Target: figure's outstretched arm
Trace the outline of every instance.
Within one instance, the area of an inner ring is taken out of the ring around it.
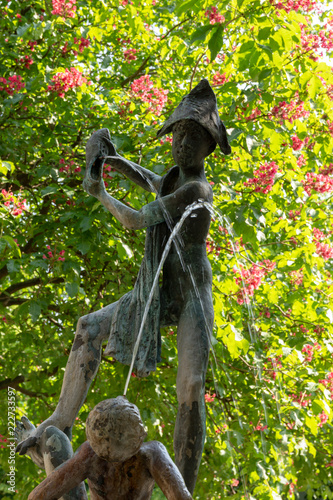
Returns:
[[[61,465],[52,473],[30,493],[28,500],[52,500],[60,498],[82,482],[88,476],[93,452],[87,442],[85,442],[74,456]],[[82,500],[88,497],[84,496]]]
[[[164,445],[156,440],[151,442],[147,443],[146,453],[149,459],[149,470],[152,476],[168,500],[193,500],[177,467],[170,457]]]
[[[149,170],[142,167],[141,166],[118,155],[116,156],[110,156],[106,158],[106,162],[110,164],[114,169],[121,173],[141,187],[146,190],[150,192],[158,192],[162,177]]]
[[[105,207],[113,215],[127,228],[136,230],[158,224],[166,220],[166,214],[173,219],[181,216],[187,206],[202,199],[211,203],[212,199],[211,188],[208,183],[203,183],[196,181],[190,182],[184,185],[171,194],[160,198],[144,206],[137,211],[112,197],[106,192],[103,181],[98,181],[88,184],[85,180],[83,185],[87,192],[97,198]]]

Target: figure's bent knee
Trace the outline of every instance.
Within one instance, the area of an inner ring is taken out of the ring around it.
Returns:
[[[94,318],[94,314],[89,314],[82,317],[78,320],[75,338],[72,349],[74,350],[78,349],[82,345],[91,343],[95,341],[102,342],[104,337],[101,328],[100,324],[96,318]]]

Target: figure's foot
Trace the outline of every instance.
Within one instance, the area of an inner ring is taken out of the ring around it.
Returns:
[[[21,422],[17,422],[15,430],[15,437],[17,443],[16,452],[22,455],[28,455],[39,468],[44,468],[44,460],[40,448],[40,443],[44,430],[51,425],[56,425],[55,421],[56,419],[52,416],[40,424],[37,428],[31,423],[27,417],[23,416]]]
[[[44,461],[42,455],[39,450],[38,443],[39,438],[38,436],[36,427],[31,423],[27,417],[23,416],[20,421],[16,423],[15,432],[15,438],[17,443],[16,452],[22,455],[27,454],[39,468],[44,468]]]

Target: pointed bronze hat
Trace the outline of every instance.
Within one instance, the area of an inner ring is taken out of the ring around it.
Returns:
[[[195,121],[205,128],[209,132],[224,154],[231,154],[231,148],[228,141],[226,129],[219,116],[216,97],[207,79],[202,79],[198,85],[192,89],[190,93],[184,97],[180,103],[161,129],[157,132],[157,137],[161,137],[166,134],[170,133],[174,124],[180,120],[191,119]]]

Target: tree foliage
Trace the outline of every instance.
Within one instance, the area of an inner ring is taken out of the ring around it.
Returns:
[[[132,288],[143,253],[144,232],[126,230],[81,188],[85,143],[93,131],[108,126],[119,153],[162,175],[173,165],[169,139],[155,140],[155,134],[185,93],[203,78],[208,78],[216,92],[220,114],[229,132],[233,155],[224,158],[217,150],[207,160],[207,176],[214,188],[216,216],[206,247],[213,267],[215,312],[214,349],[206,381],[207,439],[194,498],[292,498],[296,489],[316,498],[331,498],[333,444],[331,420],[333,331],[331,216],[333,184],[333,74],[327,58],[333,46],[333,19],[326,5],[309,0],[239,0],[212,2],[205,0],[136,0],[110,1],[11,0],[1,7],[0,70],[1,185],[0,210],[2,218],[0,239],[1,267],[0,322],[2,408],[7,408],[7,386],[16,388],[17,417],[25,414],[36,424],[45,419],[56,406],[77,319],[114,301]],[[175,389],[177,362],[176,335],[170,330],[163,332],[162,365],[147,379],[132,378],[127,396],[139,406],[150,439],[161,439],[171,453],[177,404]],[[97,401],[122,394],[128,368],[104,357],[74,429],[74,449],[84,440],[84,421]],[[104,176],[110,194],[137,209],[154,198],[107,167]],[[17,457],[16,489],[22,499],[44,476],[28,458]],[[3,478],[8,470],[6,452],[0,461]],[[5,448],[7,432],[4,422],[1,440]],[[0,496],[12,498],[4,483]],[[153,499],[163,498],[157,489]]]

